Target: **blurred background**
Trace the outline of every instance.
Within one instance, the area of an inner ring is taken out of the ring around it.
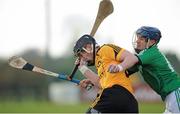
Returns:
[[[78,113],[85,112],[88,107],[94,99],[97,90],[93,89],[89,91],[81,90],[75,84],[50,77],[45,77],[41,75],[26,71],[22,71],[9,67],[7,63],[9,57],[16,55],[21,56],[31,63],[49,70],[59,73],[70,74],[75,60],[73,53],[73,47],[76,40],[84,34],[90,33],[92,27],[96,16],[99,4],[101,0],[0,0],[0,112],[67,112],[71,113],[74,112]],[[95,37],[100,45],[107,43],[113,43],[122,47],[134,53],[131,42],[134,31],[141,26],[146,25],[158,27],[161,31],[163,36],[159,44],[159,48],[167,57],[177,72],[180,73],[180,63],[179,59],[180,55],[179,46],[179,42],[180,34],[178,34],[180,27],[180,0],[138,0],[134,1],[130,0],[112,0],[114,7],[114,13],[107,17],[101,25],[96,33]],[[139,102],[140,112],[163,112],[164,106],[160,98],[144,81],[138,73],[131,77],[131,78],[135,91],[135,95]],[[78,71],[75,78],[82,80],[84,76]]]

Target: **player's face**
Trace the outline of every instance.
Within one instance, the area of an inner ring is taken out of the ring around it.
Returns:
[[[92,61],[93,59],[93,53],[92,49],[93,51],[92,46],[91,44],[87,44],[84,48],[86,49],[80,53],[80,58],[81,58],[86,61]]]
[[[146,38],[143,37],[139,35],[137,35],[136,45],[136,49],[140,50],[144,50],[146,47],[147,41],[146,43]]]

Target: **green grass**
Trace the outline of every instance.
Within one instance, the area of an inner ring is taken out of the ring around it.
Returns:
[[[165,104],[161,102],[155,103],[141,103],[143,102],[139,103],[139,112],[142,113],[163,113],[165,109]]]
[[[13,112],[20,113],[54,113],[83,113],[89,108],[87,107],[91,104],[85,104],[85,103],[74,105],[59,105],[44,101],[23,101],[19,102],[15,101],[0,101],[0,113],[15,113]],[[160,113],[164,112],[164,107],[163,103],[139,103],[140,114],[141,113]]]
[[[39,102],[41,101],[25,101],[21,102],[11,101],[6,102],[2,101],[4,102],[0,102],[0,112],[4,112],[4,113],[6,112],[11,113],[15,112],[18,113],[22,112],[31,113],[35,112],[38,113],[46,113],[44,112],[48,113],[63,112],[70,112],[68,113],[76,112],[78,113],[85,112],[85,109],[86,111],[88,105],[87,104],[69,105],[59,105],[48,102],[43,101]]]

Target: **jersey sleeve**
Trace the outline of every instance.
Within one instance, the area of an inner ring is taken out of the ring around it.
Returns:
[[[119,62],[123,51],[125,51],[125,49],[121,48],[121,51],[120,49],[116,57],[117,62],[118,60]]]
[[[106,44],[108,45],[104,45],[101,49],[101,51],[104,58],[105,56],[105,58],[117,61],[121,61],[120,60],[121,55],[124,50],[125,49],[121,48],[118,46],[110,44]]]
[[[109,59],[113,60],[114,59],[115,60],[114,52],[112,48],[108,46],[103,46],[101,49],[101,55],[103,58],[104,59]]]

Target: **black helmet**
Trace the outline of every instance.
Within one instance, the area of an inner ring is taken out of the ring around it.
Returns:
[[[94,38],[91,36],[86,34],[81,37],[80,38],[75,44],[73,51],[74,51],[74,55],[77,57],[78,57],[80,52],[84,51],[84,49],[83,49],[85,45],[89,44],[93,44],[93,60],[91,61],[86,61],[89,63],[86,65],[91,66],[95,64],[95,50],[96,42]]]
[[[91,36],[86,34],[81,37],[80,38],[75,44],[73,51],[75,56],[78,56],[80,52],[84,51],[83,50],[83,47],[87,44],[96,44],[96,42],[94,38]]]

